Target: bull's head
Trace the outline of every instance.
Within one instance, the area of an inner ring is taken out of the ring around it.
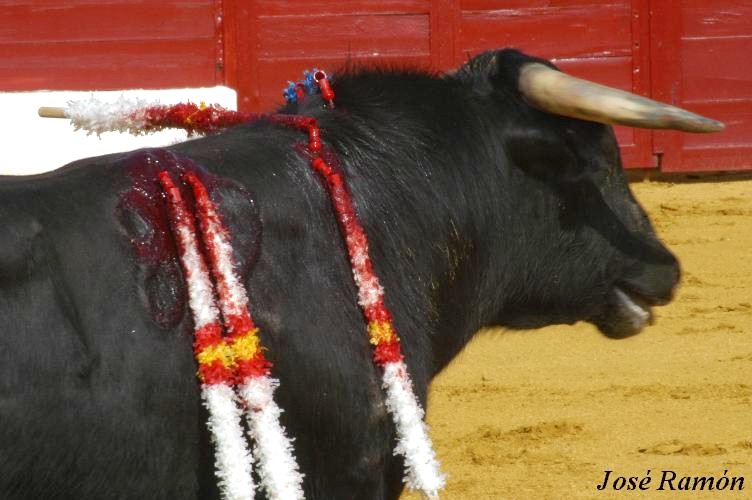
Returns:
[[[531,58],[512,50],[484,53],[468,61],[453,77],[471,88],[487,109],[495,110],[495,129],[504,146],[496,151],[496,162],[506,174],[501,182],[507,184],[498,203],[504,217],[494,244],[503,272],[494,277],[502,282],[501,310],[495,322],[512,327],[535,327],[558,322],[590,321],[609,337],[624,337],[637,333],[652,321],[652,307],[670,301],[681,275],[677,260],[658,239],[645,212],[633,197],[622,169],[618,147],[611,128],[601,123],[700,132],[720,131],[724,125],[693,113],[563,74],[546,61]]]

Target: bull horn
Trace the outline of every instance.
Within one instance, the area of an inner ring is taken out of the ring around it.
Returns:
[[[555,114],[603,123],[655,129],[671,129],[699,133],[717,132],[724,129],[725,125],[721,122],[698,115],[677,107],[661,103],[636,95],[568,75],[539,63],[526,63],[521,67],[518,85],[520,91],[533,107]]]

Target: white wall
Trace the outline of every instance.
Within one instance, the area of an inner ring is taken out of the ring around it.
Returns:
[[[237,100],[235,91],[226,87],[155,90],[136,90],[101,92],[60,92],[0,93],[0,109],[4,111],[0,122],[0,138],[4,141],[0,158],[0,175],[21,175],[37,173],[55,169],[77,159],[115,152],[147,147],[168,145],[186,139],[186,133],[178,130],[168,130],[140,137],[114,132],[102,134],[99,138],[95,135],[88,135],[82,131],[74,131],[68,120],[38,117],[37,109],[42,106],[56,106],[65,107],[69,100],[84,100],[93,96],[102,101],[115,101],[122,95],[169,105],[189,101],[197,103],[218,104],[226,108],[235,110]]]

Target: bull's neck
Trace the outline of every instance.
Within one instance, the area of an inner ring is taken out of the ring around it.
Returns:
[[[404,116],[404,125],[364,119],[351,112],[341,122],[323,119],[330,139],[339,154],[357,210],[368,235],[375,267],[386,290],[386,300],[393,313],[407,355],[424,356],[427,347],[431,352],[432,361],[428,375],[432,376],[442,369],[466,344],[477,330],[486,324],[496,306],[483,276],[488,265],[487,246],[481,239],[488,230],[488,213],[494,200],[496,185],[488,179],[489,159],[474,151],[491,151],[485,144],[465,144],[464,139],[472,134],[472,141],[484,143],[485,138],[474,130],[484,128],[462,109],[456,120],[464,124],[464,131],[448,126],[440,127],[432,117]]]

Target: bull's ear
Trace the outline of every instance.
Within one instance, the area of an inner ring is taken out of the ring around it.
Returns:
[[[19,279],[30,274],[33,270],[34,261],[33,256],[35,240],[42,230],[40,223],[33,217],[18,210],[3,208],[0,212],[0,280],[7,281]]]
[[[516,127],[505,134],[505,150],[513,167],[519,168],[528,174],[543,180],[550,179],[560,181],[576,181],[585,175],[587,167],[581,163],[560,135],[551,129],[544,127]]]
[[[493,63],[489,73],[489,80],[491,87],[495,90],[507,93],[512,93],[520,97],[519,84],[521,70],[524,65],[531,63],[538,63],[556,70],[556,66],[549,61],[527,55],[515,49],[503,49],[493,53],[492,60]]]
[[[470,59],[454,73],[455,77],[478,93],[487,95],[497,93],[506,96],[512,96],[521,99],[518,86],[520,71],[524,64],[536,62],[553,68],[553,65],[548,61],[526,55],[515,49],[505,49],[501,50],[484,52]]]

